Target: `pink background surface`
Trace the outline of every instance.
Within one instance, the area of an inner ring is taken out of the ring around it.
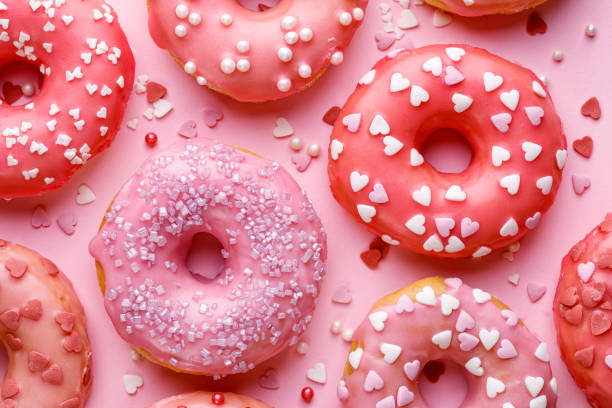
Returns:
[[[244,106],[199,87],[187,77],[169,55],[156,47],[146,32],[146,1],[108,0],[116,10],[137,57],[137,74],[146,74],[167,87],[175,110],[162,121],[149,122],[140,115],[148,106],[143,95],[133,95],[125,120],[139,116],[140,124],[135,132],[124,127],[110,150],[96,158],[61,190],[39,198],[0,202],[0,237],[31,247],[54,260],[72,280],[88,314],[89,330],[94,349],[94,384],[88,407],[145,407],[165,396],[197,389],[230,390],[253,395],[277,407],[302,407],[299,391],[307,384],[315,389],[314,407],[339,407],[334,390],[345,360],[349,345],[328,330],[333,320],[341,320],[346,328],[358,325],[376,299],[417,279],[432,275],[459,276],[472,286],[481,287],[510,305],[539,337],[550,344],[553,370],[559,382],[560,407],[588,407],[583,395],[573,383],[559,358],[551,314],[551,305],[562,256],[610,210],[609,199],[612,188],[607,152],[612,152],[612,140],[607,133],[611,120],[607,110],[612,104],[612,83],[608,66],[612,59],[612,9],[608,1],[551,0],[537,9],[549,25],[546,35],[528,36],[525,27],[528,12],[513,16],[472,19],[454,18],[452,25],[439,29],[432,27],[433,10],[427,6],[411,6],[422,25],[406,34],[416,46],[446,42],[463,42],[485,48],[548,76],[550,90],[566,129],[569,142],[588,134],[596,141],[593,157],[587,161],[571,151],[558,199],[537,230],[527,235],[512,263],[497,253],[480,262],[433,260],[395,248],[375,272],[367,269],[358,257],[373,237],[344,212],[331,196],[326,173],[326,155],[315,160],[306,173],[296,173],[287,141],[274,139],[271,131],[278,116],[286,117],[306,143],[317,142],[326,148],[331,128],[320,119],[332,105],[342,105],[359,79],[383,54],[375,47],[374,34],[383,28],[377,0],[371,0],[364,24],[346,53],[343,66],[331,68],[312,89],[281,102]],[[115,192],[147,155],[177,140],[176,130],[187,119],[197,120],[200,134],[243,147],[279,161],[292,172],[314,202],[328,232],[330,254],[328,272],[317,314],[304,339],[311,346],[305,357],[290,349],[247,374],[215,382],[205,378],[176,374],[145,361],[132,361],[126,344],[116,334],[106,315],[87,246]],[[74,212],[80,220],[75,235],[65,236],[56,225],[35,231],[29,224],[33,208],[42,203],[53,219],[65,211]],[[580,105],[591,96],[598,96],[604,112],[598,122],[580,116]],[[275,391],[259,389],[256,378],[268,367],[274,367],[279,373],[280,389]],[[212,106],[222,109],[226,117],[213,131],[204,126],[200,109]],[[327,364],[328,384],[321,386],[305,379],[306,370],[319,361]],[[347,306],[332,304],[330,298],[340,282],[346,282],[353,292],[353,303]],[[125,393],[121,378],[128,372],[143,376],[145,386],[133,397]],[[588,175],[593,186],[580,198],[571,189],[571,174]],[[549,288],[543,299],[532,305],[524,288],[529,281],[545,284]],[[98,196],[91,205],[78,206],[75,201],[76,189],[86,182]],[[142,139],[147,131],[155,131],[161,140],[153,150],[147,147]],[[598,25],[598,36],[592,40],[584,35],[584,28],[589,22]],[[555,63],[550,56],[558,48],[566,54],[563,63]],[[509,284],[506,277],[519,272],[521,279],[518,288]],[[398,4],[389,0],[396,16],[400,15]]]

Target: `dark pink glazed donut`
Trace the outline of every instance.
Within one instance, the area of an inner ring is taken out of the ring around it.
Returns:
[[[343,108],[332,134],[329,150],[329,174],[332,192],[337,200],[347,211],[390,244],[403,246],[416,252],[441,257],[481,257],[515,242],[536,225],[551,205],[558,189],[567,156],[565,135],[551,99],[540,81],[531,71],[480,49],[462,45],[435,45],[412,50],[397,51],[383,59],[359,81],[359,86]],[[472,162],[464,172],[457,174],[441,174],[423,159],[422,149],[430,134],[442,128],[455,129],[465,136],[473,150]]]
[[[0,67],[16,61],[25,61],[39,68],[44,77],[40,94],[28,104],[21,106],[10,106],[0,100],[0,198],[6,199],[38,195],[57,189],[66,184],[72,175],[92,157],[110,146],[119,128],[133,84],[135,63],[131,50],[114,11],[102,0],[60,0],[50,1],[0,0]]]

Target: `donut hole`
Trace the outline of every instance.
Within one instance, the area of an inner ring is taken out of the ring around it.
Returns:
[[[279,4],[281,0],[236,0],[242,7],[252,11],[263,12],[275,7]]]
[[[460,407],[467,396],[468,388],[468,384],[464,368],[454,362],[447,360],[432,360],[425,365],[418,379],[419,390],[428,408],[451,408]]]
[[[4,378],[6,374],[8,365],[8,356],[7,351],[3,344],[1,342],[0,345],[0,379]]]
[[[43,76],[37,67],[27,62],[21,61],[17,61],[6,64],[0,68],[0,97],[3,102],[11,106],[22,106],[32,101],[40,92],[43,82]]]
[[[462,133],[457,130],[448,128],[435,129],[426,139],[423,146],[423,154],[425,161],[439,172],[446,174],[456,174],[464,172],[468,168],[471,163],[473,152],[471,145]]]
[[[209,233],[203,232],[194,235],[185,262],[187,268],[195,279],[205,283],[216,279],[225,269],[225,259],[222,252],[224,248],[220,241],[213,235]]]

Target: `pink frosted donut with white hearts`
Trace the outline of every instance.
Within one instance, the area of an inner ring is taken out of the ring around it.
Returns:
[[[90,244],[90,251],[97,261],[99,278],[104,292],[106,310],[121,337],[153,361],[177,371],[215,376],[245,372],[291,345],[295,344],[311,320],[325,271],[326,236],[321,223],[305,193],[279,164],[216,142],[199,138],[182,141],[147,160],[116,196],[106,215],[103,227]],[[194,279],[185,262],[193,237],[198,233],[210,233],[222,244],[226,267],[221,271],[202,271],[209,281],[203,282]]]
[[[514,14],[540,5],[548,0],[425,0],[425,2],[435,7],[463,16],[471,17],[495,14]]]
[[[181,0],[148,0],[150,34],[159,47],[170,51],[183,67],[185,72],[195,78],[197,83],[226,94],[240,101],[257,102],[279,99],[293,94],[311,85],[330,64],[339,66],[344,60],[344,52],[364,17],[368,0],[282,0],[274,7],[262,12],[245,9],[235,0],[202,0],[197,2]]]
[[[10,106],[0,100],[0,198],[6,199],[38,195],[57,189],[66,184],[72,175],[92,157],[110,146],[119,128],[133,84],[135,63],[129,44],[119,25],[115,12],[102,0],[66,0],[44,1],[0,0],[0,66],[17,61],[25,61],[37,67],[44,76],[40,92],[31,102],[21,106]]]
[[[542,83],[531,71],[480,49],[462,45],[433,45],[417,49],[397,51],[379,61],[374,68],[362,77],[356,90],[344,106],[331,136],[328,171],[333,195],[347,211],[390,244],[403,246],[416,252],[441,257],[481,257],[518,240],[529,230],[534,228],[554,201],[567,157],[566,142],[561,122]],[[423,147],[431,133],[444,128],[456,130],[466,138],[473,151],[470,166],[460,174],[442,174],[423,159]]]
[[[149,408],[215,408],[221,406],[225,408],[271,408],[266,404],[251,397],[230,393],[215,393],[204,391],[195,391],[197,392],[186,393],[164,399],[156,403]],[[214,394],[221,395],[223,399],[221,403],[213,403]]]
[[[92,383],[92,352],[87,333],[84,310],[70,282],[53,263],[29,249],[0,239],[0,346],[4,346],[8,354],[7,371],[0,388],[0,407],[5,408],[83,408]]]
[[[374,408],[423,407],[427,406],[419,390],[420,375],[429,361],[447,361],[466,368],[465,376],[468,388],[467,395],[461,406],[469,407],[532,408],[555,408],[557,399],[557,381],[552,375],[547,345],[541,342],[526,329],[515,313],[484,291],[471,288],[456,278],[447,279],[439,278],[425,278],[379,300],[364,321],[355,332],[344,374],[337,387],[338,397],[346,408]]]

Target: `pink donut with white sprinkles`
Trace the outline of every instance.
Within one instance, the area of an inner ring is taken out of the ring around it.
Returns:
[[[352,346],[343,377],[337,385],[337,395],[345,408],[387,408],[428,406],[419,390],[420,377],[429,362],[450,362],[464,368],[468,392],[461,406],[469,407],[530,408],[555,408],[557,400],[557,380],[552,376],[547,345],[541,342],[526,329],[516,314],[483,290],[470,288],[457,278],[425,278],[379,300],[366,319],[354,333]]]
[[[92,157],[110,146],[119,128],[133,84],[135,62],[127,40],[111,7],[99,0],[66,0],[44,1],[0,0],[0,66],[19,60],[37,66],[43,77],[40,93],[30,102],[22,106],[11,106],[0,100],[0,198],[6,199],[38,195],[57,189],[66,184],[72,175]]]
[[[149,16],[149,31],[158,46],[171,52],[183,67],[185,72],[195,78],[198,84],[207,86],[241,101],[256,102],[279,99],[293,94],[311,85],[330,64],[338,65],[343,62],[344,52],[364,17],[368,0],[282,0],[274,7],[262,12],[245,9],[235,0],[148,0]]]
[[[90,244],[90,251],[98,263],[98,272],[105,296],[105,308],[121,337],[155,362],[177,371],[215,376],[245,372],[297,342],[312,318],[325,270],[326,236],[321,223],[305,193],[279,164],[206,139],[193,139],[180,142],[147,160],[116,196],[107,213],[103,227]],[[210,233],[223,245],[224,270],[203,273],[210,281],[196,281],[184,262],[196,233]]]
[[[462,45],[433,45],[417,49],[397,51],[379,61],[374,68],[362,77],[356,90],[344,106],[331,136],[328,171],[333,195],[347,211],[390,244],[403,246],[416,252],[441,257],[481,257],[511,244],[535,227],[554,201],[567,157],[566,141],[561,122],[541,81],[531,71],[480,49]],[[439,172],[424,159],[423,148],[430,135],[440,129],[454,129],[465,137],[473,151],[471,163],[465,171],[457,174]]]

